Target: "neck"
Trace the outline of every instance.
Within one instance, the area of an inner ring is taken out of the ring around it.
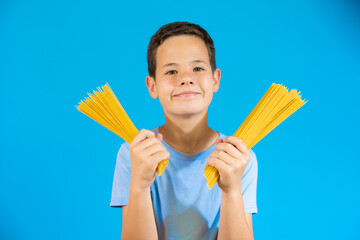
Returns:
[[[207,110],[203,113],[189,117],[180,117],[172,115],[165,115],[166,124],[159,127],[159,131],[163,136],[166,143],[177,151],[188,154],[195,154],[206,150],[211,147],[219,136],[219,134],[215,131],[210,128],[207,123]]]

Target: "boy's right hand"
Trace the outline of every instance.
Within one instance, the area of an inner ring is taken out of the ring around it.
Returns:
[[[141,189],[145,189],[151,186],[155,179],[156,173],[156,169],[158,165],[161,161],[170,157],[170,153],[166,149],[161,142],[163,137],[161,133],[156,134],[149,130],[141,129],[138,133],[134,138],[130,144],[131,170],[131,184]]]

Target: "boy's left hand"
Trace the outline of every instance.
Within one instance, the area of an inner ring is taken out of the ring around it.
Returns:
[[[218,184],[222,191],[226,193],[229,193],[234,191],[237,192],[241,191],[241,180],[246,166],[250,159],[250,154],[246,145],[241,139],[234,136],[228,136],[227,138],[221,139],[216,139],[216,151],[212,152],[208,160],[207,161],[207,165],[210,165],[214,167],[218,170],[220,176],[218,182]]]

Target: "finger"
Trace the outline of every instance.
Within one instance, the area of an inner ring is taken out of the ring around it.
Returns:
[[[215,140],[217,141],[215,142],[216,144],[224,142],[223,141],[223,139],[219,138]]]
[[[131,142],[130,145],[134,146],[138,144],[140,142],[147,138],[154,137],[155,135],[155,133],[150,130],[145,129],[141,129],[139,132],[134,138]]]
[[[228,136],[228,137],[224,139],[224,142],[230,143],[234,145],[241,153],[247,156],[249,156],[250,155],[248,151],[247,145],[239,138],[234,136]]]
[[[229,143],[220,143],[216,145],[216,150],[221,151],[223,151],[230,155],[231,157],[235,158],[239,158],[243,155],[242,154],[233,144]]]
[[[154,145],[156,145],[163,148],[163,150],[166,150],[162,143],[157,139],[154,137],[150,137],[152,138],[148,138],[144,140],[143,140],[137,144],[134,148],[136,148],[137,151],[147,151],[148,153],[149,149],[148,148]]]
[[[229,154],[223,151],[219,151],[217,150],[213,152],[210,155],[210,157],[213,157],[219,159],[228,165],[232,166],[236,163],[236,159],[232,158]]]
[[[209,157],[209,159],[207,161],[207,165],[213,166],[214,167],[218,170],[220,175],[222,175],[231,171],[231,166],[226,163],[220,159],[216,157]]]
[[[150,156],[158,152],[163,151],[167,151],[167,149],[160,143],[154,143],[156,144],[151,144],[151,145],[144,149],[142,150],[144,151],[146,155]]]
[[[160,141],[164,140],[163,139],[163,135],[160,133],[159,133],[154,136]]]
[[[171,154],[167,151],[161,151],[156,153],[150,157],[150,161],[154,163],[155,168],[155,170],[157,166],[162,160],[169,159],[170,155]]]

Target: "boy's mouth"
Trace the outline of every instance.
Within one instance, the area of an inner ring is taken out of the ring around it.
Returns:
[[[185,92],[180,93],[173,96],[173,97],[186,98],[191,98],[196,96],[200,94],[201,93],[189,91],[185,91]]]

